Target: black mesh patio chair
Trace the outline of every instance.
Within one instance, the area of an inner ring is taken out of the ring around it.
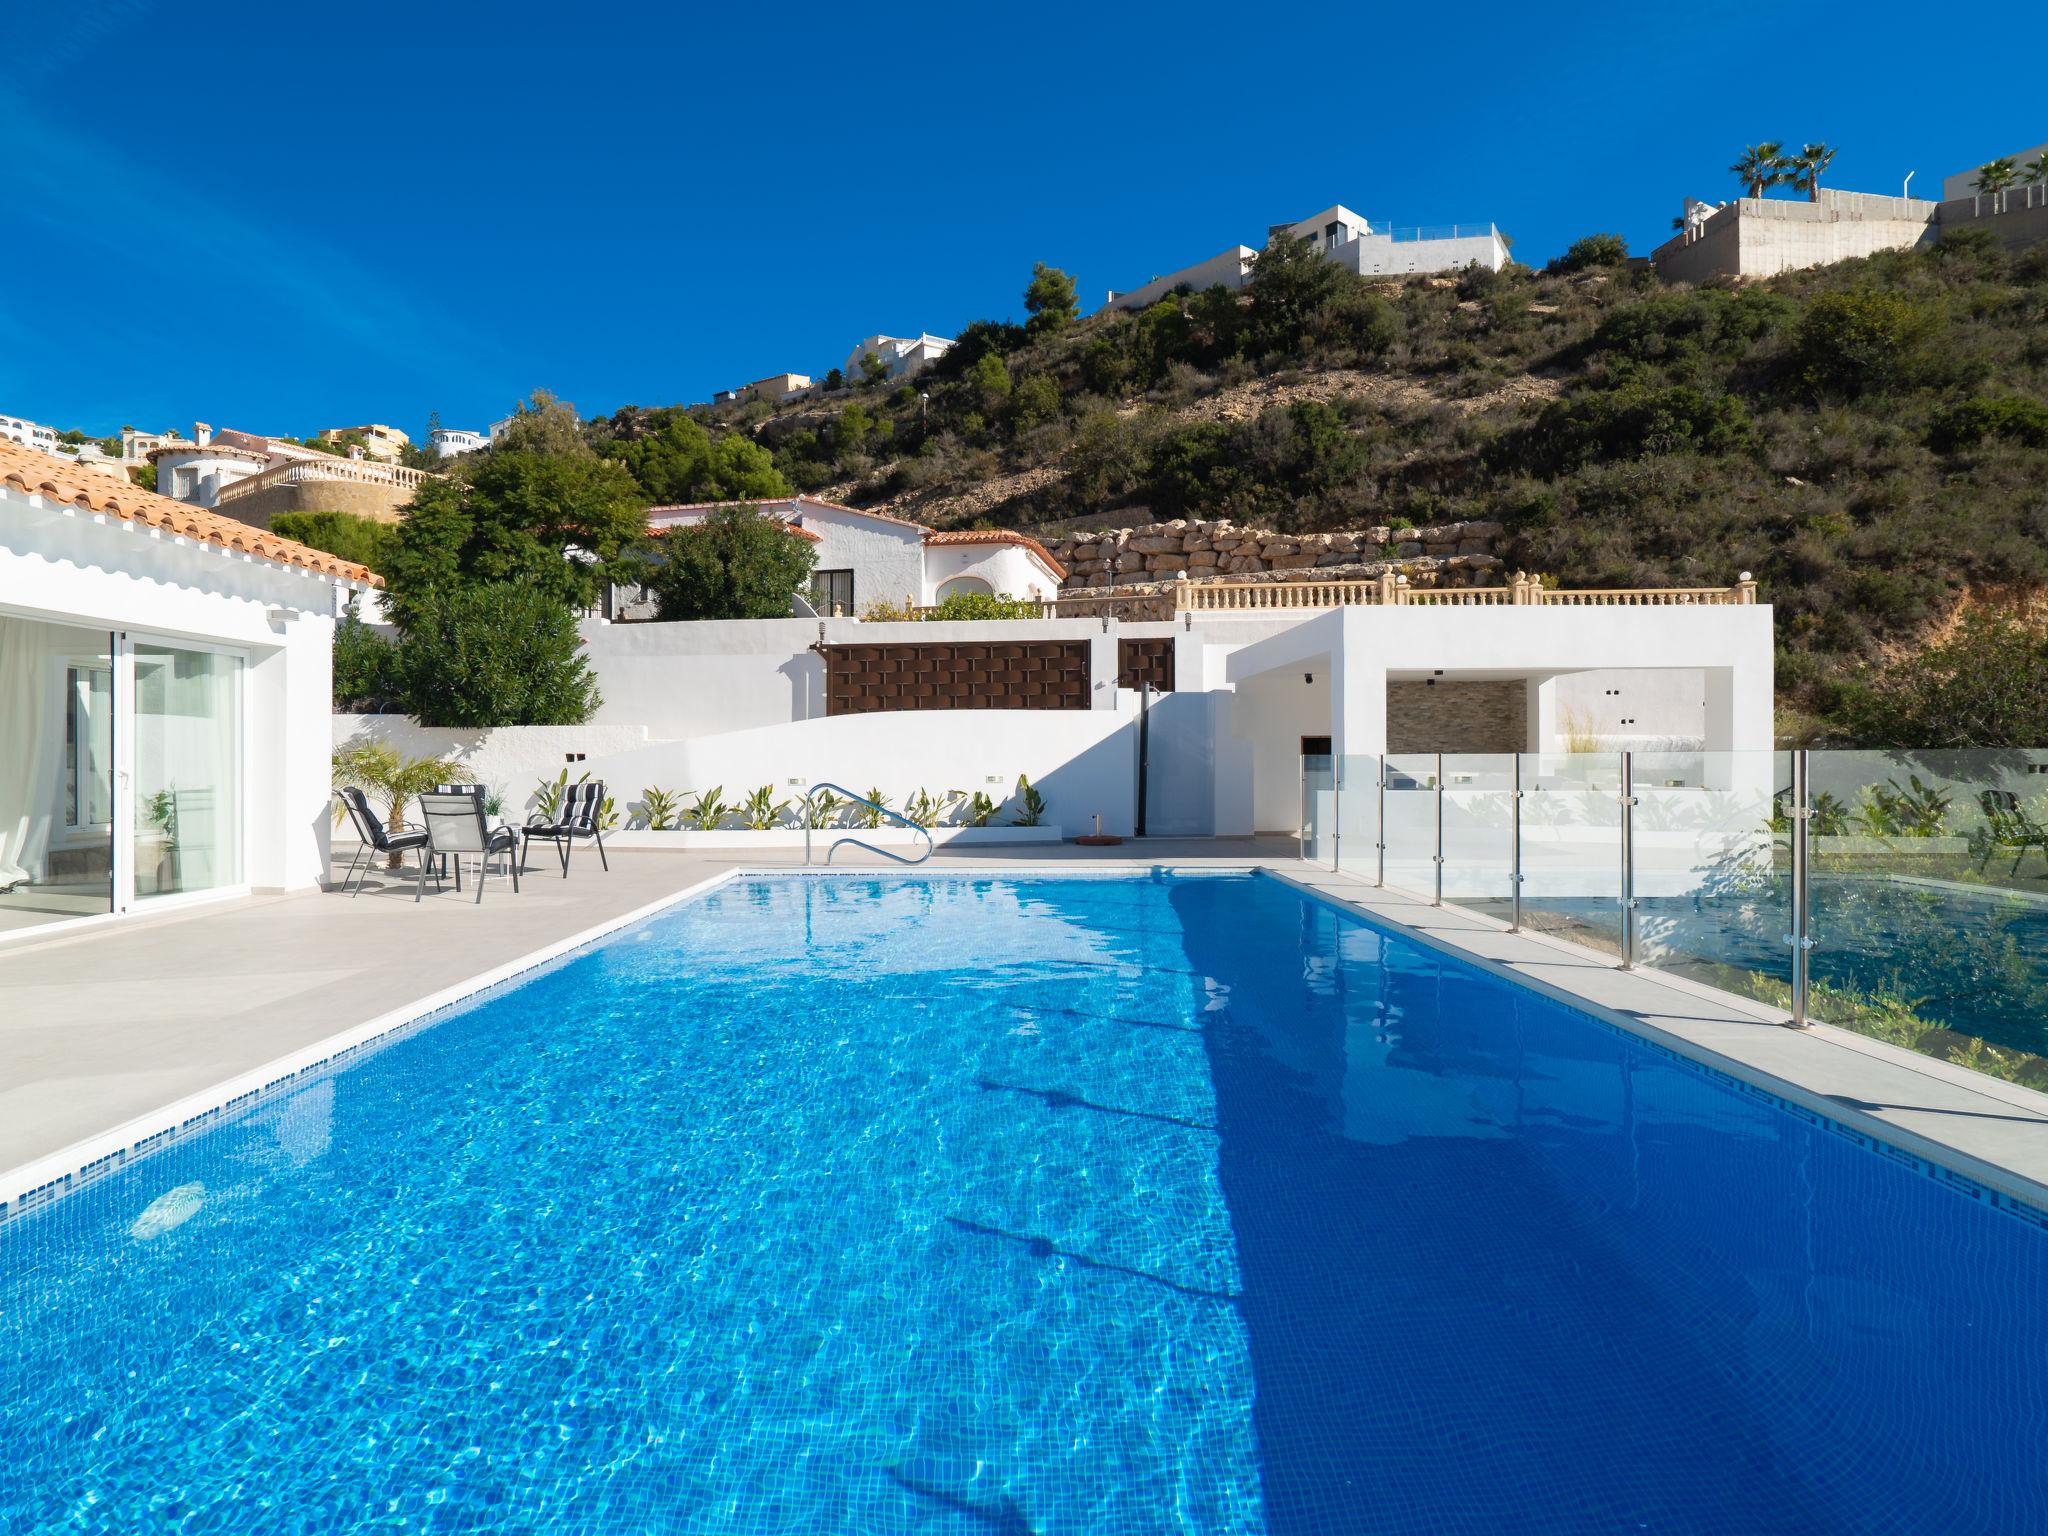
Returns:
[[[587,839],[595,842],[604,870],[609,871],[602,838],[602,815],[605,798],[604,781],[586,781],[566,786],[555,819],[551,821],[536,814],[523,829],[520,862],[523,869],[527,849],[535,839],[555,844],[564,877],[568,875],[571,850],[578,839]]]
[[[341,884],[346,891],[352,878],[357,885],[352,895],[359,895],[379,856],[425,849],[429,835],[424,829],[407,825],[397,832],[392,832],[370,806],[362,790],[352,786],[334,790],[354,825],[361,844]],[[424,871],[425,855],[422,851],[418,856]]]
[[[419,796],[419,808],[427,836],[426,851],[433,856],[447,855],[453,864],[457,891],[462,889],[462,857],[473,854],[478,860],[476,899],[480,904],[492,854],[518,852],[519,832],[508,825],[488,826],[484,808],[485,792],[480,788],[452,792],[432,791]],[[427,873],[423,859],[415,902],[423,897]],[[517,858],[511,861],[514,890],[518,891],[519,871]]]

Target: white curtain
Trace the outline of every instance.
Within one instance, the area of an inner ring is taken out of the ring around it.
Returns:
[[[51,710],[52,632],[48,626],[27,620],[0,617],[0,887],[43,878],[53,823],[57,814],[56,792],[63,748],[61,722]]]

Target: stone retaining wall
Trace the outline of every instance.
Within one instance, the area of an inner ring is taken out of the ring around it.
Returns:
[[[1221,521],[1175,521],[1132,528],[1067,534],[1051,551],[1069,573],[1062,592],[1170,581],[1184,574],[1191,580],[1231,580],[1369,579],[1391,570],[1407,575],[1412,586],[1492,584],[1501,563],[1492,553],[1493,542],[1504,531],[1496,521],[1468,521],[1425,527],[1383,525],[1350,531],[1293,535]]]

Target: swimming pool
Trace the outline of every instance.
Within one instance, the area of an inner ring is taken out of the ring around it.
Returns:
[[[0,1228],[0,1530],[468,1530],[576,1532],[1992,1532],[2048,1526],[2048,1232],[1820,1123],[1263,877],[783,879],[730,883],[336,1073]]]

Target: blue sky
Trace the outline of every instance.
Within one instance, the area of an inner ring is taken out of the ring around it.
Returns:
[[[1920,6],[1786,3],[1677,8],[1641,4],[1136,8],[1106,6],[537,4],[171,5],[168,0],[0,0],[32,21],[0,80],[0,410],[90,431],[210,423],[289,433],[363,421],[480,426],[538,386],[594,411],[705,399],[713,389],[785,368],[822,374],[864,333],[951,332],[972,318],[1015,316],[1034,259],[1074,272],[1086,304],[1336,202],[1402,225],[1494,219],[1534,264],[1590,230],[1619,229],[1639,252],[1662,240],[1686,193],[1719,199],[1736,190],[1725,168],[1746,141],[1823,139],[1840,147],[1834,185],[1938,194],[1940,177],[2048,138],[2021,90],[1962,86],[1986,36],[2038,34],[2018,5],[1949,12],[1953,37]]]

